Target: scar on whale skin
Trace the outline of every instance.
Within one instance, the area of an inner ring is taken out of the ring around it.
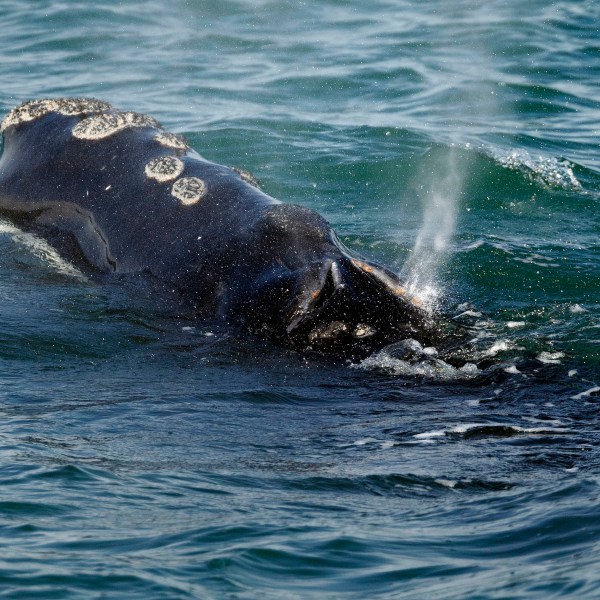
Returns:
[[[145,167],[145,173],[148,178],[153,179],[161,183],[172,181],[181,175],[184,169],[184,162],[177,158],[170,156],[163,156],[151,160]]]

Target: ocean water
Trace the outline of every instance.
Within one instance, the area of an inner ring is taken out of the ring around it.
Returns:
[[[392,266],[429,304],[472,329],[466,367],[459,370],[428,351],[407,355],[386,349],[356,365],[298,354],[211,323],[182,321],[123,283],[102,285],[89,281],[38,240],[2,222],[0,234],[0,598],[600,598],[600,248],[600,5],[597,1],[345,0],[294,2],[287,0],[0,1],[0,113],[27,99],[54,96],[90,96],[154,116],[210,160],[251,170],[269,195],[319,210],[353,251]]]

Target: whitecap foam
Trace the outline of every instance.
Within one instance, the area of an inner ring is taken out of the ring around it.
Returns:
[[[360,446],[366,445],[368,444],[378,442],[378,440],[374,438],[370,437],[366,438],[363,438],[355,441],[353,445]]]
[[[485,356],[494,356],[501,352],[507,351],[512,348],[512,344],[506,340],[501,340],[494,343],[491,347],[484,351]]]
[[[560,364],[561,360],[560,359],[564,357],[564,353],[560,352],[549,352],[543,351],[535,358],[539,361],[545,364]]]
[[[485,239],[480,238],[462,248],[462,251],[469,252],[473,250],[475,250],[485,245],[486,243]]]
[[[424,358],[420,360],[405,360],[393,357],[385,353],[386,349],[365,359],[359,363],[351,365],[352,367],[367,370],[382,370],[397,376],[416,377],[441,381],[468,380],[476,378],[481,372],[475,364],[468,363],[458,368],[436,358]]]
[[[579,393],[571,397],[573,399],[578,400],[584,398],[593,396],[600,395],[600,386],[596,386],[589,389]]]
[[[413,437],[420,440],[428,440],[436,438],[444,437],[446,434],[446,430],[434,430],[432,431],[424,432],[419,434],[415,434]]]
[[[515,257],[514,260],[521,263],[530,264],[541,267],[561,267],[558,263],[554,262],[550,262],[555,259],[553,259],[546,257],[540,255],[535,253],[522,258]]]
[[[493,152],[493,157],[503,166],[509,169],[521,171],[525,174],[532,180],[546,188],[559,188],[570,191],[582,191],[582,186],[574,174],[572,163],[566,160],[562,160],[552,157],[547,157],[540,155],[533,157],[527,152],[523,150],[515,150],[507,154],[502,154],[498,152]]]
[[[454,490],[454,488],[458,485],[458,481],[441,478],[436,478],[438,479],[434,479],[434,482],[440,485],[448,488]]]
[[[588,312],[589,311],[585,308],[578,304],[574,304],[569,306],[569,308],[570,312],[575,314]]]
[[[548,426],[536,427],[524,427],[516,425],[495,422],[493,423],[469,423],[459,424],[449,428],[429,431],[413,435],[414,439],[425,442],[432,443],[448,436],[463,436],[474,430],[481,429],[482,435],[492,437],[505,437],[502,435],[495,434],[493,430],[498,429],[509,431],[516,435],[545,435],[557,433],[564,433],[569,432],[567,428],[555,425],[554,422],[545,422]],[[489,434],[485,432],[489,430]]]
[[[482,313],[477,311],[470,310],[466,310],[452,318],[457,319],[459,319],[465,317],[469,317],[478,318],[482,316]]]

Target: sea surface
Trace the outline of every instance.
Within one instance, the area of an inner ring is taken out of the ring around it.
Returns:
[[[28,99],[59,96],[99,97],[123,109],[152,114],[209,160],[251,170],[267,193],[320,211],[354,253],[389,264],[432,308],[469,327],[471,337],[464,367],[453,366],[430,349],[409,354],[387,349],[355,364],[290,351],[210,322],[183,321],[120,282],[100,284],[81,275],[39,240],[0,223],[0,599],[359,598],[600,598],[600,3],[595,0],[427,0],[282,0],[0,1],[0,114]]]

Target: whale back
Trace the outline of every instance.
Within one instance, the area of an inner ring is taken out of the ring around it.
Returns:
[[[0,211],[21,225],[48,237],[75,262],[83,261],[96,271],[121,273],[145,271],[176,282],[194,270],[216,264],[244,229],[249,228],[267,207],[278,202],[249,183],[245,173],[207,161],[189,147],[181,137],[165,132],[158,122],[144,115],[120,112],[99,101],[81,99],[78,114],[65,113],[60,100],[36,101],[32,104],[47,106],[30,118],[26,105],[17,108],[3,120],[4,149],[0,164]]]

